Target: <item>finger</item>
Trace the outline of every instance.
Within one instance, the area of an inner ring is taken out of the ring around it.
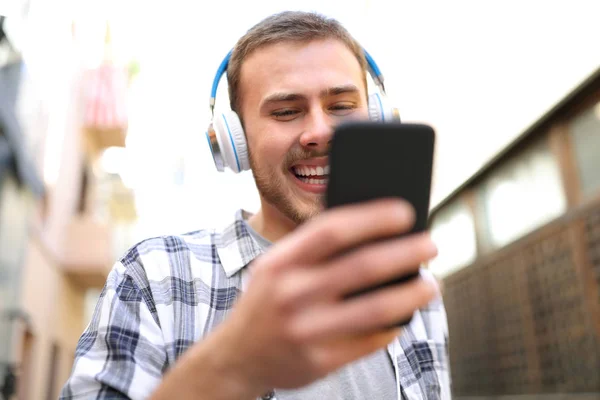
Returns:
[[[324,342],[314,350],[313,356],[316,364],[321,366],[325,372],[329,372],[358,359],[368,355],[379,349],[384,348],[396,338],[401,332],[400,328],[389,330],[372,334],[358,335],[330,340]]]
[[[335,259],[321,271],[320,291],[334,296],[346,295],[364,289],[370,288],[418,271],[420,264],[434,258],[437,254],[437,248],[431,239],[429,233],[422,233],[399,239],[394,239],[360,248]]]
[[[376,286],[397,278],[417,272],[421,263],[435,257],[437,249],[429,235],[425,233],[365,246],[339,257],[324,265],[311,268],[299,268],[287,272],[281,278],[283,303],[291,310],[310,301],[316,301],[326,299],[339,299],[351,293]]]
[[[320,215],[280,241],[270,252],[265,262],[275,268],[284,268],[289,265],[308,264],[320,261],[365,242],[400,234],[409,230],[414,222],[414,211],[408,202],[398,199],[383,199],[345,206],[326,211]]]
[[[316,340],[325,339],[341,335],[356,334],[372,332],[410,318],[415,311],[425,306],[433,299],[437,292],[437,286],[432,282],[419,278],[408,282],[380,289],[336,303],[325,304],[319,307],[312,307],[301,313],[293,320],[291,328],[295,336],[303,340]]]

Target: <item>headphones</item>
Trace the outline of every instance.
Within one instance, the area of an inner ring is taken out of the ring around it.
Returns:
[[[210,100],[210,109],[212,116],[212,120],[207,130],[206,135],[216,168],[222,173],[226,166],[236,173],[250,169],[247,145],[245,136],[241,122],[237,113],[231,110],[226,110],[215,117],[214,113],[215,103],[218,85],[222,77],[226,72],[232,54],[231,50],[225,57],[219,66],[213,81]],[[384,78],[379,68],[372,57],[363,49],[367,64],[369,74],[381,92],[368,95],[368,103],[369,117],[370,121],[385,122],[395,120],[400,121],[398,110],[390,106],[385,95]]]

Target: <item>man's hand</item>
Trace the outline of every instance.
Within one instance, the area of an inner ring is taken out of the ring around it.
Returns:
[[[414,220],[412,209],[407,204],[394,201],[378,201],[367,204],[345,207],[325,212],[279,242],[266,254],[257,259],[251,267],[252,278],[247,291],[241,298],[224,329],[231,329],[233,354],[243,360],[239,367],[247,370],[250,380],[266,387],[291,388],[305,385],[352,361],[388,344],[399,332],[380,329],[409,317],[433,298],[437,288],[419,278],[408,283],[344,300],[345,296],[413,271],[415,266],[434,257],[437,251],[433,243],[426,234],[362,245],[367,242],[388,238],[410,230]]]
[[[294,388],[303,386],[326,375],[344,365],[386,346],[399,334],[399,329],[383,329],[409,317],[432,300],[437,290],[435,284],[418,278],[405,283],[349,298],[349,294],[369,288],[414,271],[415,266],[434,257],[438,251],[427,233],[396,238],[399,234],[409,231],[414,221],[413,209],[406,203],[395,200],[379,200],[363,204],[342,207],[326,211],[305,224],[273,246],[269,252],[256,259],[250,267],[251,281],[229,318],[213,333],[189,352],[192,359],[197,354],[197,361],[188,364],[218,369],[220,378],[230,381],[232,398],[257,396],[273,388]],[[199,376],[206,371],[197,371],[189,376]]]

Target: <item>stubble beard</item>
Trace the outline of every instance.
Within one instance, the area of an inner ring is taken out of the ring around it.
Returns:
[[[253,176],[259,193],[269,204],[273,206],[286,217],[298,225],[302,224],[320,213],[323,208],[324,200],[324,195],[314,195],[316,201],[304,201],[295,194],[290,181],[285,177],[289,172],[289,167],[295,162],[299,160],[322,156],[322,154],[316,154],[309,152],[299,150],[288,153],[282,167],[277,168],[273,168],[263,165],[255,159],[252,152],[249,151],[249,160]]]

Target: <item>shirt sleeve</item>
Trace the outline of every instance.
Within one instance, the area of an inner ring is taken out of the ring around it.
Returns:
[[[130,399],[135,400],[148,398],[161,381],[162,375],[166,369],[167,359],[162,333],[156,314],[156,309],[147,285],[135,280],[122,263],[118,262],[110,272],[95,309],[91,321],[79,340],[72,372],[61,393],[60,399]]]

